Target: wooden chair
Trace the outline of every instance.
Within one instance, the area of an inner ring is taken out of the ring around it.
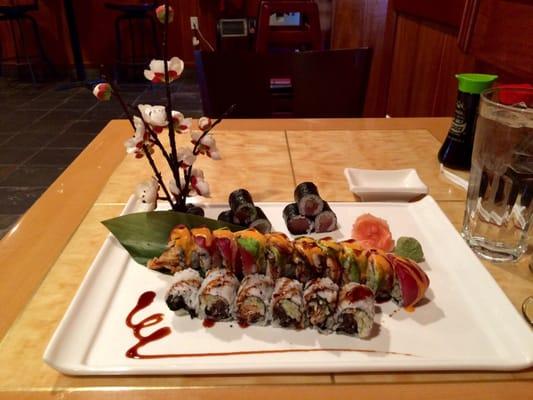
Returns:
[[[271,47],[279,48],[304,50],[319,50],[322,48],[321,43],[321,34],[318,5],[312,1],[300,0],[302,1],[262,1],[260,5],[257,27],[256,47],[256,51],[263,53],[268,52]],[[270,18],[272,14],[296,13],[300,13],[304,22],[301,26],[293,27],[280,27],[270,26]]]
[[[237,107],[231,117],[265,118],[270,117],[357,117],[362,116],[372,53],[370,48],[341,50],[274,54],[196,51],[195,56],[198,80],[201,92],[204,114],[213,117],[219,116],[234,103]]]

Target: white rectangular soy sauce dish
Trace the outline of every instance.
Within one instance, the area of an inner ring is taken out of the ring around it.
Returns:
[[[349,237],[352,223],[358,215],[369,212],[388,221],[394,238],[405,236],[417,237],[424,249],[427,261],[421,264],[431,281],[425,300],[413,313],[400,310],[391,302],[378,305],[374,331],[370,339],[364,340],[336,334],[324,335],[310,329],[295,331],[270,327],[251,327],[243,329],[234,323],[217,323],[213,328],[203,328],[201,320],[177,316],[166,307],[165,294],[173,278],[137,265],[112,236],[106,240],[45,352],[44,359],[48,364],[64,373],[79,375],[138,374],[201,374],[364,371],[439,370],[516,370],[533,366],[533,334],[488,272],[466,245],[432,198],[427,197],[415,203],[330,203],[339,220],[339,229],[329,234],[338,241]],[[162,321],[143,330],[143,335],[148,335],[161,328],[170,327],[171,334],[144,347],[139,352],[150,355],[174,354],[180,357],[137,359],[127,358],[125,352],[138,342],[125,322],[127,315],[135,306],[140,295],[147,291],[155,291],[154,302],[136,314],[133,319],[136,323],[153,314],[162,313]],[[282,216],[283,203],[258,203],[277,230],[287,232]],[[224,206],[210,206],[206,208],[206,215],[215,218]],[[125,211],[134,212],[134,202],[130,201]]]

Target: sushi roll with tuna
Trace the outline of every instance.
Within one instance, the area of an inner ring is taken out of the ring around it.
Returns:
[[[199,307],[199,314],[200,318],[215,321],[224,321],[231,320],[233,316],[234,304],[239,284],[238,280],[233,273],[225,269],[210,269],[200,287],[198,295]]]
[[[202,283],[202,279],[198,271],[188,268],[178,272],[174,275],[175,281],[170,288],[166,296],[166,303],[170,310],[175,311],[179,315],[183,315],[188,313],[191,317],[196,317],[198,313],[198,292]]]
[[[193,245],[193,241],[191,233],[188,227],[180,224],[173,228],[170,233],[167,248],[160,256],[149,260],[147,264],[148,268],[172,275],[178,271],[188,268],[190,265],[190,258]]]
[[[237,293],[235,304],[235,319],[241,326],[256,325],[266,325],[269,321],[269,310],[270,302],[274,287],[274,283],[272,279],[264,275],[257,274],[253,274],[245,277],[242,281]]]
[[[304,215],[300,215],[297,203],[292,203],[285,206],[282,214],[288,230],[292,234],[297,235],[308,234],[313,231],[314,224],[312,220]]]
[[[191,232],[193,239],[193,244],[191,254],[191,267],[200,271],[204,275],[212,266],[212,255],[214,251],[214,242],[211,230],[206,227],[192,228]]]
[[[374,292],[376,299],[382,301],[390,299],[392,292],[394,281],[394,275],[391,263],[385,254],[380,251],[372,252],[370,250],[368,258],[366,281],[366,285]]]
[[[292,263],[293,245],[289,238],[283,233],[277,232],[273,232],[265,235],[266,239],[265,261],[266,263],[266,275],[276,281],[278,278],[283,277],[296,278],[294,264]]]
[[[226,228],[222,228],[212,231],[214,243],[214,252],[212,258],[212,268],[224,268],[234,273],[236,272],[235,269],[236,260],[238,251],[234,233]]]
[[[324,206],[324,202],[319,195],[318,190],[315,184],[311,182],[305,182],[298,184],[294,191],[294,199],[296,204],[298,205],[299,213],[301,215],[309,217],[314,217],[318,215],[322,211]]]
[[[276,281],[271,302],[271,309],[272,325],[276,327],[280,327],[296,329],[301,329],[305,328],[305,310],[303,298],[302,284],[296,280],[283,277]]]
[[[229,203],[233,216],[233,222],[239,225],[245,226],[249,226],[250,223],[256,219],[257,215],[257,211],[252,199],[251,194],[245,189],[239,189],[232,192],[229,197]]]
[[[266,216],[261,208],[257,207],[256,208],[256,213],[257,215],[255,220],[250,223],[249,228],[251,228],[255,229],[264,234],[268,233],[272,230],[272,226],[270,222]]]
[[[350,282],[365,283],[366,279],[367,263],[368,259],[367,252],[363,246],[360,243],[353,239],[349,239],[339,243],[343,249],[338,257],[343,269],[343,278],[342,280],[344,284]]]
[[[375,313],[374,309],[375,305],[374,294],[367,286],[352,282],[345,285],[340,289],[337,302],[337,308],[335,314],[335,323],[334,328],[336,332],[358,337],[365,338],[370,335],[374,322],[374,317]]]
[[[394,275],[394,280],[391,295],[394,302],[403,307],[413,307],[423,298],[429,286],[429,278],[419,265],[412,260],[391,254],[388,254],[387,257],[391,263],[392,268]]]
[[[235,234],[238,250],[238,255],[237,264],[240,265],[240,271],[237,270],[237,276],[239,277],[257,273],[264,274],[266,269],[265,262],[265,250],[266,240],[265,236],[256,230],[251,228],[234,233]]]
[[[329,277],[334,283],[338,284],[342,281],[343,273],[343,269],[340,263],[339,258],[342,251],[342,246],[330,237],[324,237],[317,241],[318,244],[324,252],[326,257],[325,264],[325,269],[324,276]]]
[[[330,208],[328,203],[324,201],[324,205],[322,210],[314,219],[314,226],[315,232],[320,233],[325,232],[329,232],[333,231],[337,229],[337,218],[335,213]]]
[[[296,277],[300,282],[305,283],[311,279],[322,277],[325,270],[326,260],[326,254],[313,238],[307,237],[298,237],[294,242],[293,262],[295,266],[295,271]]]
[[[335,321],[334,316],[336,309],[338,292],[339,288],[330,278],[317,278],[306,283],[303,295],[307,320],[310,326],[318,330],[323,333],[330,333],[334,326]]]

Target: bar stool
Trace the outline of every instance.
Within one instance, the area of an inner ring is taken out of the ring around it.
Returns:
[[[159,48],[154,11],[157,6],[156,0],[151,2],[127,3],[110,2],[105,3],[105,7],[111,10],[120,12],[120,15],[115,18],[115,30],[117,58],[115,68],[115,81],[119,80],[121,66],[129,69],[145,67],[150,58],[159,58]],[[123,52],[121,26],[125,22],[129,33],[130,51],[130,56],[127,62]],[[149,23],[150,27],[154,52],[146,52],[144,39],[145,27],[145,22]],[[141,50],[139,56],[137,53],[135,35],[134,22],[138,22],[138,33],[140,37]]]
[[[17,67],[21,65],[27,65],[30,73],[33,84],[36,84],[36,80],[32,62],[31,60],[40,59],[49,66],[50,70],[53,71],[53,66],[46,54],[41,39],[41,35],[37,24],[34,18],[27,13],[39,9],[37,0],[31,3],[17,5],[16,1],[12,0],[10,5],[0,5],[0,21],[6,21],[9,23],[15,52],[15,56],[1,58],[0,61],[3,65],[4,61],[14,60]],[[22,21],[28,21],[32,28],[36,45],[39,55],[30,55],[28,52],[25,34],[25,30],[22,25]],[[13,24],[17,24],[19,40],[17,38],[17,33]],[[1,41],[0,42],[0,54],[2,54]]]
[[[304,0],[296,1],[276,1],[266,0],[261,2],[259,12],[257,28],[256,49],[257,52],[268,52],[271,47],[296,50],[321,50],[321,34],[318,5],[313,1]],[[299,26],[292,26],[288,27],[280,26],[270,26],[270,18],[272,14],[287,14],[290,13],[300,13],[302,24]]]

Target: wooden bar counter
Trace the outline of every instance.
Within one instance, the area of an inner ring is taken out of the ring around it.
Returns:
[[[0,243],[0,252],[4,260],[0,290],[1,317],[0,326],[0,399],[201,399],[328,398],[398,399],[430,397],[437,399],[463,398],[478,399],[529,398],[533,392],[533,369],[515,372],[437,372],[194,376],[134,377],[123,376],[91,377],[65,376],[42,362],[43,352],[96,254],[108,234],[101,221],[118,215],[139,181],[151,176],[147,161],[126,157],[122,142],[131,135],[127,121],[112,121],[53,184]],[[251,120],[225,120],[216,130],[217,143],[223,156],[222,161],[201,160],[201,165],[211,185],[211,202],[224,202],[232,189],[243,186],[251,190],[256,201],[290,201],[296,183],[308,179],[316,182],[326,198],[336,201],[355,201],[354,195],[349,191],[342,172],[345,167],[382,168],[415,167],[439,205],[457,229],[461,225],[466,193],[440,176],[436,153],[450,123],[450,118],[415,119]],[[485,264],[518,311],[524,298],[533,293],[533,277],[528,268],[529,254],[516,264]]]

